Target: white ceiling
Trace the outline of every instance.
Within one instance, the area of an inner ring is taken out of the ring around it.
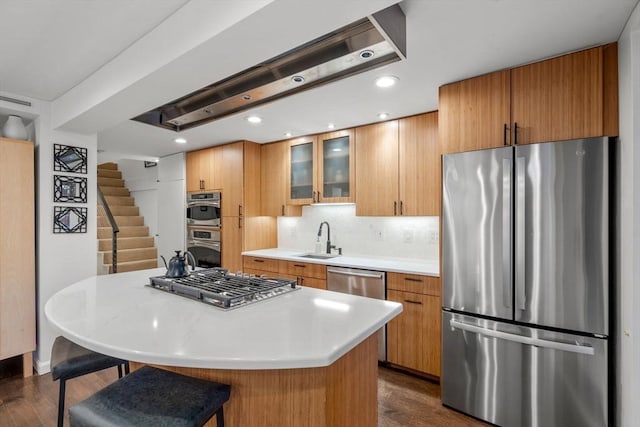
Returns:
[[[98,133],[99,148],[108,152],[155,157],[241,139],[266,142],[284,139],[287,131],[296,135],[323,132],[330,121],[340,128],[374,122],[378,112],[387,112],[393,118],[437,109],[437,92],[439,85],[487,72],[617,40],[637,0],[405,0],[400,3],[407,17],[407,59],[393,64],[258,107],[250,112],[264,117],[260,126],[246,123],[246,112],[180,133],[190,141],[185,146],[173,143],[176,133],[127,120],[136,115],[251,66],[396,2],[392,0],[330,0],[316,1],[284,0],[150,0],[36,1],[0,0],[1,21],[0,30],[0,91],[52,101],[53,125],[83,133]],[[373,80],[384,73],[399,76],[399,84],[385,91],[374,87]]]

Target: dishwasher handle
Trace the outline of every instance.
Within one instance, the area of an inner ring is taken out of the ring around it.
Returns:
[[[384,277],[384,273],[367,273],[350,271],[334,270],[336,269],[327,268],[327,273],[331,273],[340,275],[360,277],[369,278],[381,279]]]

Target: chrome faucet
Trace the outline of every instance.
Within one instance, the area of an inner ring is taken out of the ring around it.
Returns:
[[[321,236],[322,230],[322,226],[326,224],[327,228],[327,236],[326,249],[326,253],[329,254],[331,253],[331,249],[336,247],[331,245],[330,236],[330,227],[328,222],[327,221],[323,221],[320,225],[317,235],[319,239]]]

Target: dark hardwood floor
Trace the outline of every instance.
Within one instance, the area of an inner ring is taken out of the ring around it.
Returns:
[[[378,384],[379,416],[379,426],[390,427],[401,427],[445,426],[449,427],[486,426],[488,425],[444,407],[440,404],[440,388],[438,384],[394,370],[380,367]],[[56,425],[58,391],[59,383],[52,381],[50,374],[22,379],[19,373],[8,372],[0,367],[0,427],[31,427]],[[66,408],[82,400],[117,379],[117,370],[113,368],[67,381],[66,400]],[[65,426],[69,422],[65,416]]]

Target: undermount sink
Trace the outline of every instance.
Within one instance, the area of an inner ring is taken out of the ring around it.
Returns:
[[[304,258],[321,259],[327,259],[334,258],[339,256],[341,255],[327,254],[307,253],[309,254],[304,254],[298,255],[296,256]]]

